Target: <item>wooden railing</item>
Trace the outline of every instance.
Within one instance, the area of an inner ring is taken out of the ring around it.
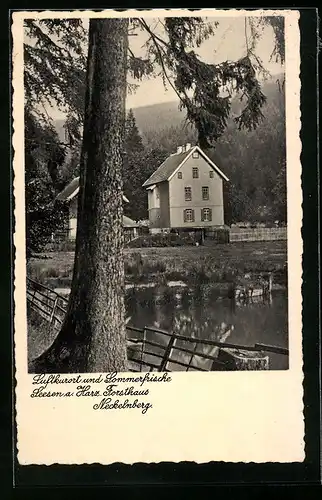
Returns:
[[[27,277],[27,301],[28,305],[37,311],[40,316],[51,324],[53,328],[59,328],[62,323],[66,313],[68,301],[64,297],[45,286]]]
[[[207,371],[224,369],[223,364],[218,358],[218,353],[221,348],[230,349],[252,353],[272,352],[277,354],[288,355],[288,349],[280,347],[261,344],[256,344],[252,346],[247,346],[226,342],[232,328],[228,326],[219,333],[219,340],[213,340],[190,337],[156,328],[146,327],[142,329],[127,325],[127,343],[129,371],[167,371]],[[28,306],[35,310],[43,319],[50,323],[52,328],[60,328],[66,313],[68,300],[47,287],[27,278],[27,298]]]

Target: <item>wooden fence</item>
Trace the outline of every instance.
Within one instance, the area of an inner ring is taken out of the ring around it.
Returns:
[[[49,322],[53,328],[59,328],[62,323],[66,313],[68,300],[59,294],[45,286],[27,277],[27,304],[37,312],[41,317]]]
[[[177,333],[169,332],[159,329],[147,327],[142,329],[127,325],[127,346],[129,367],[129,371],[203,371],[226,370],[226,363],[220,360],[220,350],[224,350],[234,356],[237,353],[245,353],[254,362],[254,358],[265,361],[264,365],[268,367],[268,359],[263,353],[272,352],[283,355],[288,355],[288,349],[280,347],[258,344],[247,346],[232,344],[226,341],[230,334],[232,327],[227,326],[220,332],[218,341],[185,336]],[[59,329],[66,313],[68,300],[47,287],[27,278],[27,305],[34,310],[55,329]]]
[[[264,241],[287,240],[287,227],[281,227],[279,228],[230,228],[229,235],[229,241],[230,243],[242,241]]]

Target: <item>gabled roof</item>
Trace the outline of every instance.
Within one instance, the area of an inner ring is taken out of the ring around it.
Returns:
[[[59,193],[56,199],[59,201],[68,201],[72,199],[78,193],[79,189],[79,177],[76,177]]]
[[[78,194],[79,190],[79,182],[80,178],[76,177],[57,195],[56,200],[59,201],[69,201],[71,200]],[[128,203],[129,201],[125,195],[123,195],[123,201],[124,201]]]
[[[139,227],[139,226],[135,221],[128,217],[124,215],[123,216],[123,226],[126,227]]]
[[[144,182],[143,187],[145,187],[162,182],[167,180],[171,175],[183,162],[190,154],[190,151],[171,155],[157,168],[157,170]]]
[[[193,152],[197,151],[205,160],[224,180],[229,181],[227,177],[210,159],[197,145],[187,151],[177,154],[173,154],[168,157],[148,179],[144,182],[143,187],[148,187],[154,184],[158,184],[158,183],[171,180],[171,179],[187,159],[191,156]]]

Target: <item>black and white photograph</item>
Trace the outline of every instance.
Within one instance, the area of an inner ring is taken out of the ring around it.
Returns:
[[[119,19],[25,19],[24,24],[24,136],[25,226],[28,358],[29,373],[220,371],[243,370],[288,370],[289,364],[288,315],[286,145],[285,116],[285,45],[283,16],[255,16],[217,17],[143,17]]]

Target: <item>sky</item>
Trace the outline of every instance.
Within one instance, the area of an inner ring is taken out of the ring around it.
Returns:
[[[219,26],[215,29],[215,34],[203,43],[198,49],[194,49],[203,61],[210,63],[219,63],[229,60],[234,61],[246,55],[245,17],[221,17],[219,18],[208,18],[209,21],[219,21]],[[154,78],[146,78],[140,82],[132,81],[139,86],[134,93],[128,94],[126,105],[128,109],[148,105],[177,100],[177,96],[172,88],[165,89],[161,77]],[[266,27],[264,28],[259,28],[261,35],[256,48],[256,54],[261,60],[264,66],[270,73],[272,77],[284,71],[284,67],[270,58],[274,47],[274,39],[272,27]],[[129,39],[130,47],[136,56],[144,57],[145,50],[143,46],[146,40],[146,35],[140,31],[137,36],[131,36]],[[65,114],[54,108],[52,108],[47,110],[54,119],[63,119]],[[152,27],[157,24],[157,19],[150,18],[149,23]],[[157,25],[156,29],[158,34],[162,35],[161,28]],[[88,19],[84,24],[88,27]],[[247,31],[250,36],[249,27],[248,26]]]
[[[210,63],[219,63],[229,60],[234,61],[246,55],[245,24],[243,17],[233,18],[221,18],[219,20],[219,25],[214,35],[202,44],[198,50],[201,60]],[[141,83],[135,94],[127,96],[127,108],[177,100],[177,96],[171,87],[166,91],[161,78],[147,79]],[[273,28],[268,27],[263,30],[261,39],[258,43],[256,53],[262,61],[264,66],[272,75],[283,72],[283,67],[270,59],[274,46]],[[145,42],[141,33],[139,37],[131,37],[130,41],[136,55],[142,53],[141,45]]]

